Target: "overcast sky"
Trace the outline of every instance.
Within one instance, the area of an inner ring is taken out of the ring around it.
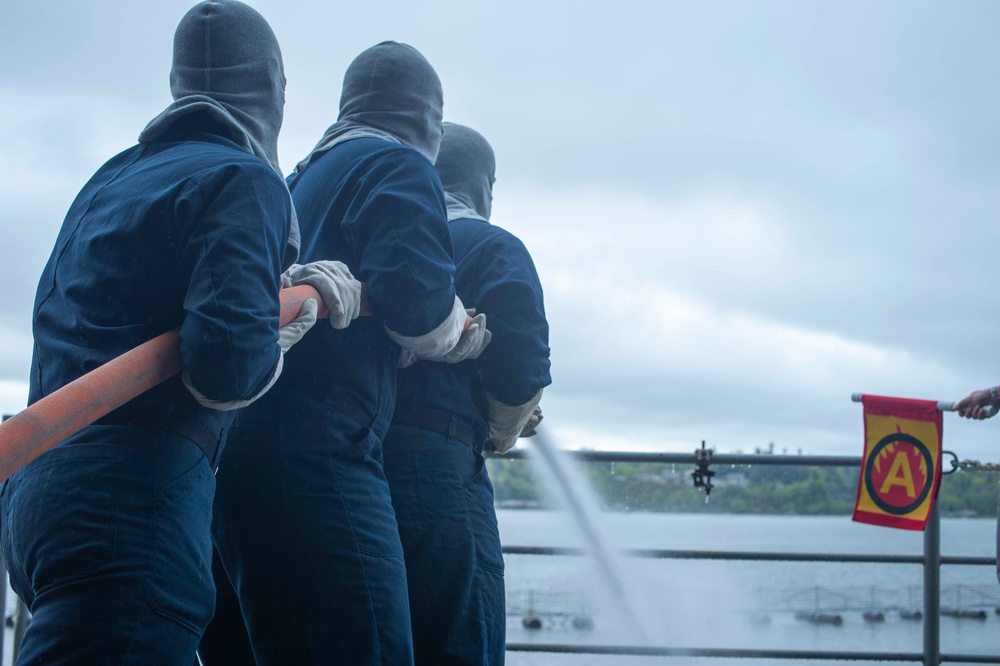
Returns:
[[[444,81],[446,119],[471,125],[492,141],[498,160],[493,221],[518,235],[531,250],[544,285],[550,322],[554,382],[543,398],[545,426],[564,446],[685,451],[705,440],[720,451],[749,450],[774,442],[777,451],[860,455],[863,435],[860,406],[849,402],[852,391],[952,400],[1000,381],[996,334],[1000,319],[1000,39],[1000,2],[982,1],[580,2],[356,2],[257,0],[250,3],[271,22],[283,51],[289,87],[279,155],[286,171],[304,156],[336,116],[343,71],[359,51],[387,38],[412,44],[426,55]],[[0,255],[0,411],[23,408],[31,350],[31,307],[37,281],[68,205],[97,166],[134,143],[141,128],[170,102],[168,83],[173,29],[192,2],[55,1],[4,4],[0,41]],[[1000,421],[973,423],[945,415],[945,446],[964,458],[1000,458]]]

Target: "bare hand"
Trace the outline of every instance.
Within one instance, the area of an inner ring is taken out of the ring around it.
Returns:
[[[965,398],[955,404],[955,410],[963,417],[978,420],[983,420],[990,415],[986,413],[985,408],[998,402],[998,400],[991,395],[991,390],[986,389],[975,391]]]

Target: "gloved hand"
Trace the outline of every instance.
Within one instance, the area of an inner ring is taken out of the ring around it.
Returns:
[[[525,438],[534,436],[537,432],[537,427],[543,419],[542,411],[539,407],[535,407],[528,419],[520,434],[520,437]]]
[[[296,267],[294,265],[287,273],[292,285],[308,284],[317,290],[330,313],[329,319],[332,327],[339,330],[347,327],[351,321],[359,316],[361,304],[361,283],[355,279],[346,265],[339,261],[323,260]]]
[[[540,391],[530,400],[522,405],[512,406],[501,402],[488,393],[485,393],[487,413],[490,429],[490,446],[493,451],[499,454],[505,453],[513,447],[524,429],[541,399],[542,391]]]
[[[279,328],[278,344],[283,353],[287,352],[295,343],[299,341],[312,326],[316,323],[317,319],[318,305],[315,299],[310,298],[304,301],[295,320]]]
[[[491,340],[492,334],[486,327],[486,316],[484,312],[472,317],[470,325],[462,334],[454,348],[442,357],[436,360],[448,363],[458,363],[465,360],[478,358],[485,349]],[[471,316],[476,311],[466,311]]]

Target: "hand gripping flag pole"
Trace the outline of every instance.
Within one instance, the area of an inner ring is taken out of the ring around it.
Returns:
[[[141,394],[182,371],[179,350],[179,327],[160,335],[108,362],[48,395],[0,425],[0,480],[5,480],[22,467],[62,441]],[[300,285],[280,291],[280,325],[286,325],[296,318],[303,303],[310,298],[316,300],[319,306],[318,318],[323,318],[329,314],[317,291],[308,285]],[[361,314],[370,314],[370,307],[362,289]]]
[[[864,404],[864,447],[853,520],[866,523],[910,530],[924,530],[940,486],[942,447],[942,411],[955,411],[955,402],[918,400],[855,393],[851,400]]]

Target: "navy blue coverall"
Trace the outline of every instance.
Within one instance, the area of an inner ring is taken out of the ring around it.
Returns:
[[[530,255],[517,237],[482,220],[460,219],[449,223],[456,265],[455,285],[463,304],[485,313],[492,340],[479,359],[455,364],[420,362],[400,372],[394,419],[383,444],[384,463],[405,555],[416,659],[417,664],[502,664],[505,650],[505,618],[504,567],[493,501],[493,491],[482,454],[490,434],[484,392],[509,405],[525,404],[550,383],[548,329],[544,313],[542,289]]]
[[[366,288],[375,316],[358,318],[341,331],[319,321],[286,356],[283,374],[268,394],[238,414],[218,477],[214,537],[227,572],[238,594],[258,664],[363,663],[405,664],[413,661],[403,553],[382,464],[381,443],[393,415],[399,347],[387,335],[385,327],[410,337],[426,334],[446,318],[454,306],[453,265],[442,188],[431,162],[412,147],[375,138],[356,138],[335,146],[288,180],[296,206],[302,237],[301,263],[330,258],[344,262]]]
[[[273,375],[278,358],[278,288],[292,205],[283,181],[269,164],[223,136],[226,130],[196,113],[156,140],[126,150],[103,165],[81,191],[68,212],[39,284],[34,309],[35,346],[31,369],[29,402],[34,402],[98,366],[165,331],[180,325],[182,362],[197,390],[216,401],[244,400],[258,393]],[[3,552],[13,587],[34,615],[20,648],[19,663],[69,664],[92,663],[96,654],[105,663],[190,664],[201,633],[214,612],[210,530],[215,462],[234,414],[201,407],[176,377],[137,398],[63,442],[12,476],[0,491]]]

